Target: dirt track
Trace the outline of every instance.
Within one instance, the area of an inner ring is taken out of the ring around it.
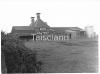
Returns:
[[[43,63],[42,68],[41,72],[44,73],[68,73],[72,72],[70,73],[79,72],[77,73],[82,72],[80,73],[84,72],[82,73],[91,72],[97,72],[98,58],[98,52],[97,41],[89,40],[80,40],[76,41],[75,40],[71,41],[63,42],[58,42],[50,41],[52,42],[38,41],[40,42],[36,41],[38,42],[30,41],[25,43],[25,46],[31,49],[32,50],[37,50],[38,52],[38,60],[41,60],[44,64]]]

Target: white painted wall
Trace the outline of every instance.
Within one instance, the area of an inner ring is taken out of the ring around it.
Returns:
[[[94,38],[96,35],[94,31],[94,27],[92,26],[86,26],[85,29],[86,33],[89,38]]]

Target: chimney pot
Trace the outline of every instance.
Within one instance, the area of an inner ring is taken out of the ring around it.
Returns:
[[[31,19],[34,19],[36,17],[31,17]]]
[[[37,15],[41,13],[36,13]]]
[[[37,17],[37,20],[40,19],[40,13],[36,13]]]

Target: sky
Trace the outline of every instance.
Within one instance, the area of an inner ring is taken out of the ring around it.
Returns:
[[[54,27],[79,27],[83,29],[84,29],[85,26],[90,25],[94,26],[96,33],[99,29],[100,21],[100,0],[0,0],[0,24],[1,30],[2,30],[8,33],[11,31],[13,25],[14,26],[26,26],[30,25],[31,21],[30,17],[34,16],[35,17],[36,17],[36,13],[41,13],[41,15],[40,16],[43,21],[48,23],[49,26]],[[36,21],[36,18],[35,19]]]

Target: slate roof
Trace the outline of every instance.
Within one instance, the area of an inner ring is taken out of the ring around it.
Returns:
[[[35,27],[42,27],[49,28],[49,27],[45,21],[44,23],[41,19],[37,19],[39,20],[36,20],[35,25]]]
[[[77,27],[51,27],[52,29],[58,32],[59,32],[63,33],[67,30],[71,32],[71,31],[75,32],[73,31],[82,31],[82,29]]]
[[[39,27],[25,26],[14,26],[12,29],[12,33],[32,33],[39,32],[39,30],[40,32]],[[67,30],[74,31],[82,31],[82,29],[77,27],[50,27],[50,31],[51,30],[55,31],[59,33],[63,33]]]
[[[12,29],[17,30],[34,30],[34,27],[30,26],[13,26]]]
[[[77,31],[81,31],[83,29],[76,27],[51,27],[52,29],[57,30],[68,30]]]
[[[50,29],[59,30],[67,30],[65,29],[70,30],[76,31],[79,30],[83,30],[81,28],[75,27],[50,27]],[[12,29],[19,30],[34,30],[35,29],[40,27],[38,27],[26,26],[13,26]]]

